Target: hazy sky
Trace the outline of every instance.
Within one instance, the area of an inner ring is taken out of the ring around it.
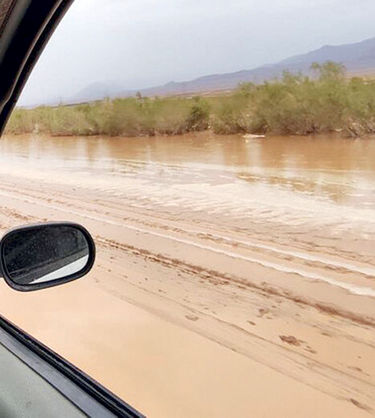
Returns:
[[[248,69],[267,63],[275,62],[295,54],[307,52],[326,44],[338,44],[355,42],[375,36],[375,0],[169,0],[76,0],[56,31],[33,72],[18,104],[36,104],[52,99],[68,97],[74,95],[89,84],[102,81],[121,84],[125,89],[141,88],[176,81],[188,80],[203,75]]]

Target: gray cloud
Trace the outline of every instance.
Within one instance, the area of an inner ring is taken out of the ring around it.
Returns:
[[[212,73],[234,71],[277,61],[292,55],[306,52],[326,44],[338,44],[358,41],[375,36],[373,21],[375,14],[375,2],[368,0],[351,1],[347,0],[233,0],[229,2],[225,0],[76,0],[54,35],[36,67],[21,97],[20,104],[35,104],[54,98],[70,97],[92,82],[111,81],[120,83],[126,88],[141,88],[174,80],[178,81]]]

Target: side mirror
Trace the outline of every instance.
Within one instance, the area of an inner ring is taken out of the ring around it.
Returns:
[[[95,256],[95,244],[89,232],[80,225],[72,223],[47,223],[16,228],[6,233],[0,242],[0,258],[2,275],[9,286],[20,291],[33,291],[59,285],[80,278],[89,272],[94,264]]]

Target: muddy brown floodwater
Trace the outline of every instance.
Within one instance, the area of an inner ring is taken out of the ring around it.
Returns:
[[[349,140],[334,137],[245,139],[237,136],[223,137],[201,134],[169,138],[82,138],[4,137],[0,143],[0,227],[3,231],[16,225],[51,220],[71,220],[84,224],[95,237],[98,253],[96,265],[88,277],[61,287],[30,294],[19,294],[0,284],[1,313],[69,359],[141,411],[151,417],[323,417],[366,417],[375,413],[375,139]]]

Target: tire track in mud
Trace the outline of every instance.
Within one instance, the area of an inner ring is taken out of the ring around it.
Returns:
[[[306,279],[322,281],[334,286],[340,287],[353,294],[367,296],[375,297],[375,290],[369,287],[359,286],[353,284],[340,281],[315,272],[308,272],[300,268],[293,266],[289,266],[274,262],[244,255],[236,252],[225,250],[196,242],[183,238],[181,238],[135,226],[115,221],[109,219],[105,219],[66,207],[56,206],[56,203],[63,205],[62,201],[54,201],[54,203],[42,203],[34,198],[20,197],[15,196],[11,193],[0,192],[0,195],[6,196],[29,203],[64,212],[95,221],[101,222],[139,232],[157,237],[174,241],[184,245],[192,246],[199,249],[209,251],[219,255],[241,260],[260,265],[277,271],[281,273],[294,274]],[[350,268],[353,270],[355,267],[346,263],[346,267],[341,264],[341,268]],[[369,269],[362,268],[359,273],[363,274],[363,270],[368,273]],[[287,251],[282,251],[286,256]],[[293,252],[289,254],[293,257]]]
[[[169,268],[173,269],[177,269],[209,281],[213,284],[218,285],[225,285],[230,283],[245,287],[258,292],[263,296],[269,296],[280,297],[301,305],[304,305],[316,309],[321,312],[351,321],[358,324],[375,328],[375,318],[365,317],[338,307],[317,302],[313,302],[301,296],[294,295],[287,291],[270,286],[265,283],[261,286],[244,278],[235,277],[231,275],[188,263],[182,260],[164,255],[159,253],[154,253],[148,250],[121,243],[97,235],[96,240],[101,245],[122,250],[137,256],[140,256]]]
[[[309,299],[294,295],[285,290],[277,289],[266,284],[260,286],[244,278],[236,278],[230,275],[207,269],[186,263],[179,259],[169,257],[159,254],[155,254],[143,249],[138,249],[129,245],[111,242],[113,247],[130,250],[135,254],[147,256],[148,259],[155,261],[174,269],[185,267],[189,272],[199,276],[204,279],[212,280],[216,284],[224,284],[229,281],[238,285],[257,290],[265,294],[282,297],[297,303],[312,307],[326,313],[351,320],[359,324],[370,326],[374,326],[375,320],[371,318],[361,316],[337,307],[317,302],[312,303]],[[259,263],[259,260],[243,256],[239,254],[205,246],[191,241],[146,230],[121,223],[103,219],[76,211],[65,207],[61,207],[51,204],[52,199],[48,197],[48,201],[42,205],[48,208],[71,213],[94,220],[128,228],[169,239],[176,240],[184,244],[198,246],[198,248],[212,250],[221,254],[243,259],[252,262]],[[234,240],[230,238],[208,233],[203,238],[224,240],[228,240],[231,244],[236,243],[247,245],[254,245],[248,241]],[[13,210],[3,207],[3,211],[19,220],[27,221],[36,220],[37,218],[20,214]],[[34,198],[20,197],[14,196],[12,192],[11,194],[5,194],[12,198],[19,199],[34,204],[40,204],[42,203]],[[254,244],[255,246],[269,250],[275,250],[273,247],[261,244]],[[66,202],[56,200],[52,203],[64,205]],[[276,249],[276,252],[280,252],[285,255],[290,254],[286,251]],[[269,263],[266,267],[279,267],[273,263]],[[101,244],[105,239],[108,245],[111,241],[100,237]],[[293,269],[286,271],[293,274],[297,272]],[[180,232],[180,228],[173,228],[174,232]],[[194,231],[183,231],[195,234],[200,232]],[[358,266],[354,266],[349,265],[348,268],[355,268]],[[316,257],[312,257],[317,260],[322,261]],[[264,265],[261,261],[260,264]]]
[[[163,294],[158,293],[136,284],[129,283],[143,292],[153,294],[172,304],[176,304],[201,320],[191,325],[170,314],[166,314],[148,304],[143,303],[138,299],[134,299],[128,295],[119,294],[116,290],[111,290],[104,286],[105,290],[114,296],[123,299],[152,313],[191,330],[237,353],[241,354],[269,367],[313,388],[342,400],[350,401],[354,395],[369,411],[373,411],[371,407],[366,405],[371,401],[371,394],[375,389],[375,385],[366,380],[328,365],[282,345],[247,330],[238,325],[176,300]],[[178,270],[192,277],[209,280],[212,284],[245,284],[242,279],[228,276],[212,270],[207,270],[200,267],[142,249],[97,236],[96,240],[101,246],[122,251],[149,261],[158,263],[174,271]],[[294,303],[297,299],[299,306],[302,302],[300,300],[267,288],[263,289],[248,282],[247,288],[258,293],[264,297],[275,296],[287,299]],[[353,321],[351,315],[344,316],[340,315],[341,319]],[[301,370],[306,372],[310,379],[301,378]],[[238,341],[238,333],[242,334],[246,342]],[[356,390],[356,383],[362,385],[362,392]],[[213,321],[216,326],[201,326]],[[369,325],[366,320],[360,319],[359,323]],[[317,308],[314,304],[307,303],[309,307]],[[320,307],[320,312],[327,313],[324,308]],[[218,329],[217,324],[221,332],[210,331]],[[375,327],[375,322],[371,322],[371,326]],[[298,364],[298,371],[294,368]],[[368,387],[365,391],[363,386]],[[339,312],[335,312],[336,317]]]

